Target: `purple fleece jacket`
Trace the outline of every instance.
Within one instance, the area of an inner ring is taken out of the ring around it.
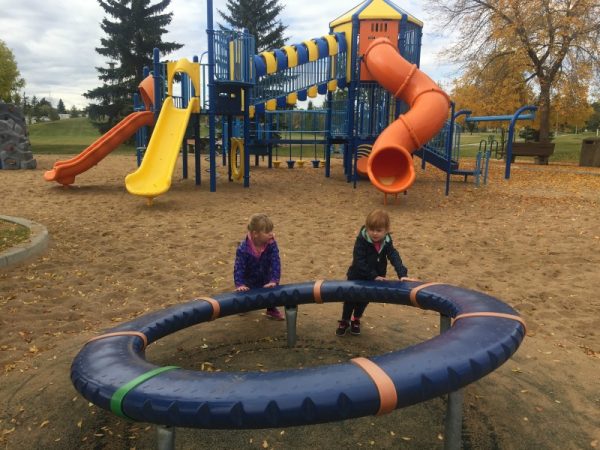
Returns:
[[[253,247],[248,237],[237,247],[234,269],[234,281],[236,288],[242,285],[252,288],[260,288],[271,282],[279,284],[281,272],[281,265],[277,243],[274,239],[269,242],[264,250],[260,255],[256,255]]]

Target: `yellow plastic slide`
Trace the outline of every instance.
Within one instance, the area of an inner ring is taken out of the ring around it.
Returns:
[[[192,97],[186,109],[176,108],[173,104],[173,99],[169,96],[165,100],[142,162],[139,168],[125,178],[126,187],[129,193],[136,195],[147,197],[150,204],[153,198],[167,191],[170,187],[175,165],[191,113],[199,106],[197,97]]]

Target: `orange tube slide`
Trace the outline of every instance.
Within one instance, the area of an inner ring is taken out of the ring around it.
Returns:
[[[450,103],[448,95],[440,89],[436,83],[414,65],[405,60],[399,53],[396,47],[386,38],[377,38],[369,47],[363,56],[368,70],[378,83],[394,95],[408,104],[410,109],[407,113],[400,116],[383,131],[375,142],[367,163],[367,173],[372,184],[378,189],[386,194],[396,194],[409,188],[415,180],[415,172],[411,154],[438,133],[447,119]]]

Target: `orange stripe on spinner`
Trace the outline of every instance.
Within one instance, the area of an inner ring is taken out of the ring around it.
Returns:
[[[363,357],[359,357],[349,360],[353,363],[365,371],[375,384],[379,393],[380,401],[380,407],[376,415],[386,414],[396,409],[398,399],[397,396],[397,392],[392,379],[377,365],[372,361]]]
[[[136,331],[120,331],[118,332],[114,332],[108,333],[90,338],[85,344],[95,341],[109,337],[126,336],[136,336],[141,338],[143,342],[143,350],[148,346],[148,340],[146,335],[140,332]]]
[[[464,318],[475,317],[496,317],[509,319],[517,321],[523,325],[525,333],[526,335],[526,324],[524,320],[519,316],[511,314],[491,312],[475,312],[473,313],[466,313],[457,315],[453,320],[453,323],[460,319]]]
[[[208,297],[200,297],[195,300],[202,300],[207,302],[211,304],[213,311],[213,313],[210,320],[214,320],[219,317],[220,313],[220,305],[218,301],[212,298]]]
[[[421,308],[421,307],[418,303],[416,297],[418,292],[424,288],[435,285],[439,285],[443,283],[433,282],[429,282],[431,283],[426,283],[414,288],[410,291],[410,300],[413,306]]]
[[[317,303],[322,304],[323,302],[321,295],[321,287],[324,281],[325,280],[316,280],[313,289],[313,293],[314,301]]]

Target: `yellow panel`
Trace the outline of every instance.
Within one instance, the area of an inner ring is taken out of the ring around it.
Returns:
[[[314,41],[310,40],[308,40],[303,42],[306,46],[308,50],[309,54],[309,61],[314,61],[318,59],[318,49],[317,45]]]
[[[313,98],[317,97],[318,93],[318,90],[316,85],[314,86],[312,86],[307,89],[307,93],[308,97]]]
[[[359,20],[370,19],[401,19],[403,11],[400,8],[396,8],[383,0],[366,0],[349,11],[328,24],[332,28],[352,22],[352,16],[361,8],[366,4],[367,5],[363,11],[359,15]],[[423,22],[407,13],[408,22],[409,21],[423,28]]]
[[[329,27],[331,28],[336,27],[340,25],[345,24],[352,21],[352,16],[362,7],[365,2],[361,3],[342,15],[330,22]]]
[[[351,81],[351,65],[352,45],[353,45],[351,37],[352,35],[352,23],[347,23],[339,26],[332,30],[332,32],[344,33],[346,39],[347,47],[347,52],[346,77],[348,81]]]
[[[288,60],[288,66],[289,68],[298,66],[298,56],[296,50],[293,46],[287,45],[282,48],[282,50],[286,53]]]
[[[327,41],[329,50],[329,56],[333,56],[337,54],[338,52],[338,46],[337,41],[334,35],[329,34],[322,37]]]
[[[265,106],[266,110],[271,111],[275,111],[277,103],[275,99],[269,99],[265,104]]]
[[[277,70],[277,66],[276,59],[273,53],[268,51],[266,51],[259,54],[264,58],[266,65],[268,75],[269,74],[275,73]]]
[[[233,80],[234,78],[235,67],[234,48],[234,42],[230,40],[229,45],[229,62],[230,68],[229,66],[230,79]]]
[[[327,87],[328,91],[332,92],[336,90],[337,88],[337,79],[335,79],[328,82]]]
[[[255,107],[254,105],[250,105],[249,108],[249,118],[254,118],[255,114]]]
[[[286,102],[288,105],[292,105],[296,104],[297,100],[297,93],[295,92],[288,94],[286,98]]]
[[[402,13],[387,3],[382,0],[373,0],[364,10],[360,12],[359,16],[359,20],[372,19],[393,19],[400,20],[402,17]]]
[[[185,58],[183,58],[175,62],[167,62],[167,76],[168,80],[167,87],[169,96],[172,96],[172,84],[175,73],[186,73],[189,77],[194,87],[195,93],[195,97],[199,97],[200,89],[200,67],[199,63],[194,63]],[[194,103],[194,108],[192,112],[196,113],[200,112],[200,103]]]

